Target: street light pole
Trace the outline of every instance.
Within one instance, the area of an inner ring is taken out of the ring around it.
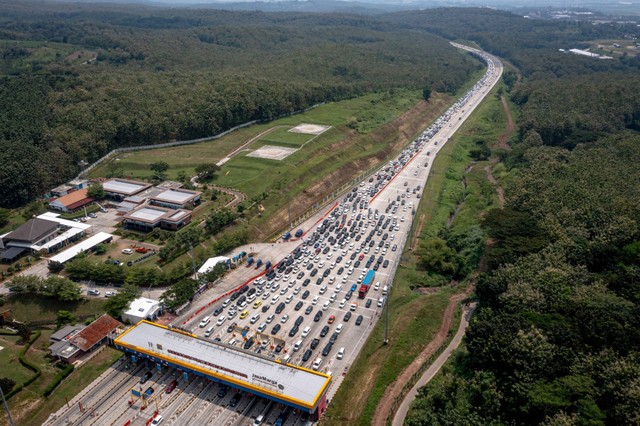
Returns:
[[[14,423],[11,415],[3,392],[0,386],[0,395],[1,395],[4,407],[7,413],[8,418],[10,426],[15,426],[15,423]]]

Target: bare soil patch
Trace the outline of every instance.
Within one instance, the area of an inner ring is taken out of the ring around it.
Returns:
[[[507,117],[507,127],[505,131],[498,139],[496,143],[495,147],[503,149],[507,151],[511,150],[511,148],[508,144],[508,142],[515,129],[515,125],[513,119],[509,106],[505,97],[501,95],[501,101]]]
[[[323,149],[326,159],[318,166],[320,171],[336,160],[333,154],[340,155],[346,145],[357,145],[364,147],[371,144],[380,144],[386,142],[385,148],[373,155],[356,160],[337,169],[307,188],[290,201],[291,218],[298,217],[325,196],[366,170],[385,161],[394,154],[398,152],[420,132],[428,126],[445,108],[447,99],[440,98],[436,101],[426,102],[421,100],[412,108],[390,122],[370,133],[362,135],[345,126],[337,129],[346,135],[343,139]],[[286,206],[273,215],[268,223],[260,227],[258,238],[265,238],[286,227],[288,220],[288,214]],[[291,189],[286,187],[285,192]]]

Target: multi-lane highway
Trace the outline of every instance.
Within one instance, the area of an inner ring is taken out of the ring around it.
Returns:
[[[300,227],[306,230],[304,237],[294,242],[279,242],[272,250],[271,259],[280,262],[270,275],[253,280],[234,295],[223,299],[195,315],[200,303],[174,321],[174,325],[185,327],[199,336],[294,364],[333,374],[328,396],[330,400],[380,317],[393,283],[393,278],[435,156],[501,77],[502,65],[495,57],[468,47],[454,44],[481,57],[488,65],[487,72],[479,82],[397,157],[339,198],[336,204],[320,212]],[[182,374],[169,369],[158,372],[141,366],[125,368],[124,363],[111,369],[84,391],[67,407],[62,408],[47,424],[54,425],[79,424],[145,424],[157,411],[166,425],[208,424],[225,425],[251,424],[261,415],[265,424],[305,424],[307,416],[278,404],[199,378],[185,381]],[[221,294],[244,283],[251,274],[258,273],[242,266],[226,276],[221,284],[202,296],[200,300],[215,300]],[[139,400],[130,405],[132,388],[143,391],[152,387],[154,396],[145,410],[140,410]],[[375,276],[364,298],[359,298],[360,285],[368,271],[374,271]],[[138,383],[146,371],[154,372],[145,384]],[[175,379],[179,382],[170,394],[166,390]]]

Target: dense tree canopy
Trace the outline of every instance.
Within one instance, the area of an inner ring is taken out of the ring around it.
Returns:
[[[359,16],[166,9],[119,6],[18,3],[0,3],[1,39],[15,40],[3,54],[7,58],[0,70],[0,205],[14,207],[22,204],[77,173],[81,161],[92,162],[113,148],[209,136],[250,120],[267,120],[323,102],[342,99],[371,91],[396,87],[430,88],[442,92],[454,92],[481,63],[457,52],[444,39],[404,29],[375,18]],[[23,48],[25,40],[33,47]]]

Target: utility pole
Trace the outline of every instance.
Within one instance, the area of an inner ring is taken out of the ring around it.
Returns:
[[[15,426],[15,423],[14,423],[11,415],[3,392],[0,386],[0,395],[1,395],[4,407],[7,413],[8,418],[10,426]]]

